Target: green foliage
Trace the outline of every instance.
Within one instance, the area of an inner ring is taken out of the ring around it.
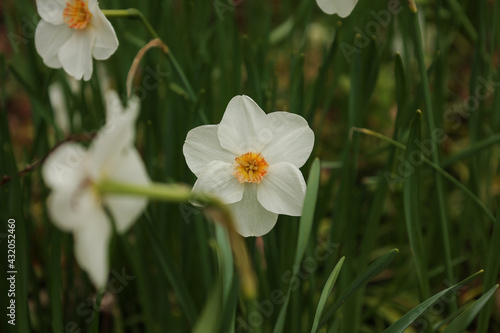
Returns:
[[[0,24],[3,33],[0,50],[0,253],[7,254],[7,220],[16,219],[16,326],[9,325],[3,311],[0,332],[292,332],[500,332],[498,293],[500,254],[499,172],[500,78],[497,61],[500,54],[500,3],[496,1],[418,1],[418,15],[410,12],[407,1],[360,0],[351,15],[344,19],[322,13],[313,0],[253,1],[155,1],[103,0],[98,3],[105,10],[136,8],[133,17],[110,17],[121,45],[107,61],[95,61],[92,80],[75,84],[63,71],[46,68],[34,46],[34,32],[39,19],[33,0],[2,1]],[[48,217],[46,199],[49,192],[40,176],[40,165],[55,146],[68,139],[88,145],[105,120],[104,90],[108,87],[117,90],[125,103],[127,74],[137,53],[152,37],[140,13],[171,51],[166,57],[157,47],[148,51],[141,61],[131,89],[142,100],[135,143],[154,182],[194,184],[196,179],[185,163],[182,148],[187,132],[198,125],[219,123],[229,100],[236,95],[247,94],[267,112],[283,110],[304,116],[315,133],[315,145],[311,158],[301,169],[309,181],[302,217],[280,216],[274,229],[263,237],[245,239],[258,285],[255,299],[245,298],[227,230],[204,216],[201,210],[188,203],[150,202],[146,211],[126,235],[115,235],[111,247],[109,283],[104,291],[96,291],[75,261],[72,236],[55,228]],[[69,131],[62,126],[47,92],[53,83],[62,86]],[[7,290],[1,289],[0,306],[8,307]],[[0,280],[7,281],[5,259],[0,267]],[[484,269],[484,280],[473,273]],[[397,13],[388,11],[396,3]]]

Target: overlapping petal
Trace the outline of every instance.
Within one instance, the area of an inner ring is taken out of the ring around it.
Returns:
[[[228,206],[231,208],[236,221],[236,228],[238,233],[245,237],[256,236],[261,236],[269,232],[277,222],[278,214],[269,211],[264,208],[257,199],[257,188],[258,184],[246,184],[242,200]]]
[[[63,144],[49,154],[42,167],[42,175],[45,182],[48,186],[54,189],[72,189],[82,181],[83,177],[83,171],[85,160],[87,153],[84,148],[84,147],[79,144],[71,142],[68,142]]]
[[[63,12],[67,3],[63,0],[36,0],[37,10],[42,20],[47,22],[53,25],[59,25],[63,23]]]
[[[238,182],[236,178],[232,175],[233,169],[233,165],[229,163],[218,161],[213,161],[206,166],[200,174],[198,179],[192,188],[194,192],[210,193],[219,197],[224,203],[229,204],[237,202],[242,199],[244,190],[244,184]]]
[[[118,155],[122,153],[124,149],[132,144],[135,134],[135,122],[138,115],[139,105],[134,100],[127,110],[123,112],[123,108],[116,93],[111,93],[106,95],[108,109],[113,107],[113,111],[107,111],[109,119],[104,127],[98,133],[91,148],[91,155],[93,160],[91,174],[96,178],[110,175],[115,171],[110,168],[111,163]]]
[[[250,151],[256,152],[260,152],[267,142],[266,129],[267,120],[264,112],[249,96],[236,96],[229,102],[218,129],[218,136],[221,146],[237,156]]]
[[[358,0],[316,0],[317,3],[321,10],[322,10],[327,14],[337,14],[341,17],[344,18],[351,14],[352,11],[357,4]]]
[[[64,69],[68,74],[79,80],[80,79],[89,80],[92,74],[93,69],[92,58],[92,47],[94,43],[96,32],[92,29],[85,29],[81,30],[74,30],[69,38],[60,48],[58,52],[58,58]]]
[[[296,166],[286,162],[270,165],[268,173],[259,185],[257,191],[257,196],[258,200],[263,207],[269,211],[274,213],[295,216],[301,215],[306,188],[305,181],[302,174]]]
[[[96,30],[96,35],[92,53],[95,59],[99,60],[103,60],[107,59],[117,50],[119,43],[115,32],[111,24],[99,8],[97,8],[93,13],[91,24],[92,28]]]
[[[51,68],[61,68],[62,65],[59,59],[58,53],[60,49],[67,41],[71,37],[72,31],[66,24],[58,25],[54,25],[41,20],[37,26],[35,32],[35,47],[40,56],[42,57],[44,64]]]
[[[307,122],[304,118],[298,115],[286,112],[273,112],[267,115],[268,125],[268,131],[270,138],[269,143],[261,150],[262,154],[270,164],[282,162],[289,162],[299,168],[307,161],[312,151],[314,143],[314,134]]]
[[[203,169],[212,161],[220,161],[228,163],[234,163],[236,155],[224,149],[220,144],[218,136],[218,125],[205,125],[194,128],[188,132],[183,148],[183,152],[188,166],[195,175],[199,177]]]

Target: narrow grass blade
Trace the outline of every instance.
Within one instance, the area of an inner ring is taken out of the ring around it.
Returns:
[[[150,220],[146,224],[145,222],[147,233],[151,241],[151,245],[159,263],[161,269],[171,284],[173,289],[177,296],[180,304],[185,313],[186,317],[189,322],[194,324],[196,316],[196,312],[194,304],[189,295],[186,287],[178,272],[166,254],[157,235],[153,229]]]
[[[485,293],[487,289],[492,287],[497,279],[500,268],[500,210],[497,214],[497,221],[493,227],[493,233],[490,242],[489,246],[489,250],[487,262],[485,269],[485,275],[483,285],[483,290]],[[493,302],[490,300],[483,308],[479,316],[477,333],[486,333],[488,329]]]
[[[436,164],[430,160],[424,157],[423,161],[448,180],[463,191],[468,197],[474,201],[483,212],[492,222],[496,222],[496,218],[492,214],[490,211],[479,198],[475,195],[464,185],[458,181],[451,175]],[[384,141],[394,145],[400,149],[406,149],[406,146],[397,141],[383,135],[379,133],[372,131],[368,129],[360,128],[353,128],[354,131],[358,131],[363,133],[369,135],[376,137]]]
[[[53,332],[63,332],[63,322],[61,292],[62,281],[61,280],[61,250],[62,232],[52,227],[52,235],[50,245],[50,253],[49,270],[50,282],[49,287],[51,299],[50,298],[52,315],[52,328]]]
[[[442,333],[447,333],[464,332],[468,326],[476,316],[484,305],[485,305],[492,296],[497,289],[499,285],[493,286],[489,291],[482,296],[475,302],[471,305],[452,322],[446,328]]]
[[[326,304],[328,298],[334,286],[343,264],[345,257],[342,257],[338,262],[332,271],[324,287],[319,300],[311,331],[311,333],[315,333],[318,327],[322,312]]]
[[[423,250],[422,235],[422,229],[420,225],[420,186],[421,182],[420,171],[420,167],[422,163],[422,153],[417,143],[421,141],[421,111],[416,112],[411,128],[404,160],[406,164],[412,171],[410,175],[405,179],[404,184],[403,196],[405,219],[408,236],[413,255],[419,283],[421,296],[421,300],[427,299],[430,295],[430,291],[425,254]]]
[[[427,130],[431,137],[431,159],[433,163],[439,166],[440,164],[438,140],[435,133],[436,128],[435,119],[435,114],[433,108],[429,83],[429,78],[427,72],[421,29],[416,6],[414,1],[409,1],[411,13],[410,18],[410,22],[421,78],[425,104],[425,111],[424,115],[427,121]],[[454,277],[452,265],[452,259],[447,217],[444,190],[441,173],[437,169],[434,173],[435,187],[435,192],[437,203],[440,229],[441,240],[444,254],[445,270],[446,277],[449,281],[453,281]],[[456,309],[458,306],[454,303],[451,308]]]
[[[408,123],[411,115],[406,113],[408,102],[407,96],[409,96],[408,90],[408,86],[406,74],[406,70],[404,66],[403,60],[400,53],[396,53],[395,58],[395,72],[396,92],[396,96],[398,111],[394,132],[394,137],[399,137],[399,132],[403,125]]]
[[[314,214],[316,203],[320,177],[320,162],[318,158],[316,158],[311,167],[310,173],[308,178],[307,187],[302,214],[300,220],[299,235],[296,254],[295,257],[292,275],[294,277],[297,273],[308,242],[314,218]],[[273,332],[276,333],[283,332],[287,310],[290,298],[291,288],[289,287],[287,294],[286,300],[282,307]]]
[[[423,313],[442,297],[458,289],[476,278],[484,272],[481,270],[462,281],[438,293],[424,301],[401,317],[401,318],[384,331],[383,333],[402,333]]]
[[[360,274],[356,278],[344,291],[336,302],[324,317],[319,326],[322,327],[345,302],[350,296],[360,288],[366,284],[382,271],[389,266],[389,265],[395,258],[399,253],[399,249],[393,249],[379,258],[370,265]]]

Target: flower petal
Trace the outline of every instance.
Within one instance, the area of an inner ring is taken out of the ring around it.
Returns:
[[[306,188],[305,181],[302,174],[296,166],[286,162],[282,162],[270,166],[268,172],[259,185],[257,191],[257,198],[264,208],[274,213],[295,216],[301,216]]]
[[[278,215],[267,210],[261,205],[257,199],[257,184],[245,184],[245,189],[242,200],[233,204],[229,205],[234,215],[236,224],[236,229],[238,233],[245,237],[254,236],[261,236],[268,233],[273,228],[277,221]]]
[[[314,133],[308,125],[307,121],[302,117],[298,115],[286,112],[272,112],[267,115],[268,121],[268,131],[269,143],[262,149],[262,154],[271,165],[281,162],[289,162],[299,168],[307,161],[312,151],[314,143]]]
[[[53,189],[72,189],[77,186],[83,179],[83,170],[85,166],[85,161],[87,153],[82,145],[71,142],[68,142],[61,145],[50,154],[45,161],[42,167],[42,176],[47,186]]]
[[[58,53],[60,49],[70,38],[73,30],[64,24],[58,25],[54,25],[41,20],[38,24],[35,31],[35,47],[39,55],[42,57],[44,64],[51,68],[61,68],[62,65],[58,57]]]
[[[63,23],[63,12],[66,6],[66,5],[64,0],[36,0],[37,9],[38,13],[43,20],[54,25],[59,25]]]
[[[70,131],[70,125],[66,101],[64,91],[62,86],[59,82],[55,82],[49,86],[48,91],[51,106],[53,111],[54,117],[54,121],[63,134],[67,135]]]
[[[105,287],[109,270],[108,257],[108,249],[112,228],[105,213],[102,209],[93,212],[88,216],[88,220],[84,225],[74,232],[75,254],[76,259],[81,268],[88,273],[90,279],[97,289]]]
[[[188,166],[193,173],[198,177],[204,168],[212,161],[222,161],[228,163],[234,163],[235,155],[221,147],[218,137],[218,125],[205,125],[194,128],[188,132],[183,148],[183,152]]]
[[[113,181],[130,184],[143,185],[148,185],[150,181],[143,162],[139,154],[135,148],[130,148],[119,154],[112,164],[109,165],[110,173],[108,179]],[[108,206],[115,220],[117,232],[124,233],[137,219],[145,208],[148,202],[146,198],[142,197],[112,195],[108,195],[103,198],[104,203]]]
[[[105,126],[101,128],[97,136],[94,141],[89,154],[93,161],[91,173],[95,179],[108,176],[114,171],[107,166],[110,163],[127,147],[132,145],[135,135],[135,121],[138,115],[139,107],[139,102],[133,99],[124,113],[116,93],[110,93],[106,95],[107,101],[107,112],[108,118]]]
[[[259,153],[265,144],[265,138],[261,138],[267,123],[266,114],[249,96],[234,96],[229,103],[224,114],[218,129],[218,136],[221,146],[225,149],[231,152],[237,156],[249,152]]]
[[[104,60],[109,58],[117,49],[119,44],[114,28],[99,8],[95,6],[96,10],[92,13],[91,25],[95,30],[96,35],[95,42],[93,48],[93,55],[95,59],[100,60]]]
[[[219,197],[224,203],[229,204],[237,202],[242,199],[244,190],[244,184],[240,183],[232,174],[233,170],[233,166],[232,164],[219,161],[213,161],[206,166],[200,174],[198,179],[194,185],[192,191],[195,192],[201,192],[210,193]]]
[[[58,52],[58,58],[64,69],[68,74],[79,80],[83,78],[87,82],[91,77],[93,69],[92,58],[92,48],[95,38],[95,33],[94,29],[85,29],[79,30],[73,29],[72,35],[61,47]]]
[[[333,14],[337,13],[340,17],[344,18],[351,14],[352,11],[356,5],[359,0],[316,0],[317,3],[321,10],[322,10],[327,14]]]

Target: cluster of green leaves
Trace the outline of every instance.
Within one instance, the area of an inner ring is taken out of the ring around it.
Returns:
[[[48,220],[45,200],[48,194],[39,173],[39,164],[57,143],[69,139],[87,143],[104,122],[103,78],[124,97],[127,73],[138,50],[152,37],[138,19],[110,18],[120,41],[119,50],[104,64],[105,72],[95,70],[92,79],[74,91],[63,71],[46,68],[34,48],[33,35],[38,18],[32,0],[2,2],[3,21],[12,50],[0,56],[0,173],[8,177],[0,188],[0,236],[5,234],[9,217],[16,219],[16,328],[1,320],[0,331],[27,332],[315,332],[463,332],[499,332],[500,318],[492,303],[500,264],[500,225],[497,208],[500,116],[500,76],[498,71],[500,3],[488,1],[439,0],[419,2],[419,16],[411,12],[406,1],[398,3],[401,10],[382,21],[380,14],[394,1],[360,0],[352,15],[338,23],[338,17],[323,15],[312,0],[266,1],[152,1],[104,0],[99,3],[102,9],[138,8],[175,56],[190,86],[186,85],[172,61],[156,49],[150,50],[143,59],[133,91],[141,98],[142,106],[136,142],[153,181],[194,183],[195,178],[185,164],[181,147],[188,131],[198,125],[219,123],[228,101],[237,94],[247,94],[267,112],[284,109],[304,116],[317,135],[313,156],[302,170],[308,177],[308,190],[302,218],[280,216],[276,228],[260,239],[246,239],[257,279],[258,293],[254,299],[243,298],[226,231],[189,204],[152,203],[126,236],[115,236],[112,246],[110,283],[104,295],[97,295],[84,273],[75,265],[72,236],[56,229]],[[55,81],[64,87],[72,134],[66,136],[55,121],[47,90]],[[30,99],[29,111],[23,110],[23,99]],[[1,264],[0,281],[5,281],[6,271]],[[2,295],[0,305],[5,310],[8,299]],[[6,251],[4,238],[0,238],[2,251]]]

